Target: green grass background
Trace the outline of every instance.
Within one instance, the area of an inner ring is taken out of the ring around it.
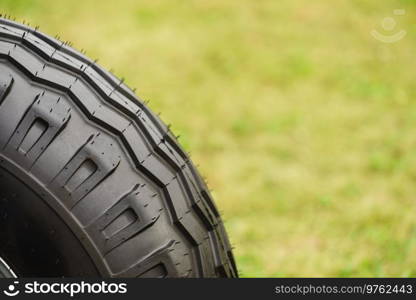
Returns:
[[[151,109],[160,112],[165,123],[172,123],[174,131],[206,177],[225,220],[242,276],[249,277],[278,276],[416,276],[416,94],[415,83],[416,1],[372,0],[272,0],[142,1],[136,0],[102,1],[84,0],[0,0],[0,9],[21,21],[26,20],[52,36],[59,34],[62,39],[72,41],[77,49],[86,49],[88,57],[100,59],[100,64],[126,79],[127,84],[138,89],[138,95],[150,102]],[[381,33],[388,34],[379,24],[387,16],[393,16],[398,23],[395,31],[405,29],[407,36],[396,43],[386,44],[373,38],[369,32],[375,28]],[[394,17],[394,9],[405,9],[407,15]]]

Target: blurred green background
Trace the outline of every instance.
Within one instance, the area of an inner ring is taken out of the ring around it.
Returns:
[[[415,87],[416,1],[371,0],[297,0],[220,0],[194,1],[126,0],[112,1],[74,0],[66,1],[0,0],[0,9],[20,21],[26,20],[48,34],[72,41],[77,49],[86,49],[88,57],[100,59],[99,63],[125,79],[128,85],[138,88],[138,95],[150,102],[151,109],[160,112],[165,123],[172,123],[174,130],[206,178],[225,219],[242,277],[284,276],[416,276],[416,91]],[[407,35],[394,43],[385,43],[371,36],[372,29],[387,37],[406,29]],[[404,9],[405,15],[395,15],[394,9]]]

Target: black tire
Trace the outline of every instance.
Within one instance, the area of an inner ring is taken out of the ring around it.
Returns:
[[[195,168],[170,131],[123,82],[101,68],[65,43],[47,36],[38,31],[6,19],[0,20],[0,256],[18,276],[33,277],[69,276],[137,277],[237,277],[237,272],[229,242],[222,221],[205,184]]]

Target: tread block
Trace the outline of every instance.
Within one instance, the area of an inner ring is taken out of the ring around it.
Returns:
[[[175,180],[171,182],[165,187],[165,196],[170,207],[171,213],[174,220],[177,220],[185,215],[189,210],[190,205],[187,202],[185,198],[185,193],[182,187],[179,183],[178,180]]]
[[[157,146],[155,150],[163,157],[164,157],[169,161],[171,166],[177,171],[180,171],[181,167],[184,166],[185,162],[178,159],[175,155],[172,150],[165,142],[165,140],[162,140]]]
[[[55,68],[45,63],[41,71],[39,71],[37,76],[42,79],[46,81],[50,78],[56,78],[53,83],[53,86],[57,88],[61,87],[65,87],[68,88],[74,83],[75,79],[75,77],[67,72],[64,71],[60,69]]]
[[[153,194],[145,185],[137,185],[126,195],[125,195],[110,208],[105,213],[86,228],[90,235],[94,237],[95,243],[103,254],[110,252],[111,250],[135,236],[145,229],[154,224],[158,219],[163,209],[157,194]]]
[[[147,277],[158,268],[160,273],[163,269],[163,277],[167,278],[172,277],[187,277],[191,276],[193,271],[190,263],[188,250],[186,248],[180,241],[170,240],[167,243],[151,252],[142,259],[127,269],[115,275],[115,276],[124,278],[129,277]],[[179,265],[184,272],[179,274],[178,267]]]
[[[135,124],[126,128],[123,133],[123,138],[130,143],[125,143],[128,145],[128,149],[132,156],[135,160],[136,166],[140,165],[150,154],[149,146],[146,141],[142,133],[138,129]]]
[[[51,57],[55,51],[55,49],[50,45],[44,42],[32,32],[30,32],[25,34],[22,38],[23,43],[27,45],[27,46],[35,51],[40,48],[45,57]]]
[[[15,44],[11,43],[12,42],[0,41],[0,51],[1,57],[5,58],[9,58],[9,54],[12,49],[13,49]]]
[[[119,154],[113,148],[113,142],[111,138],[98,134],[91,136],[88,140],[75,154],[49,185],[52,190],[60,197],[64,200],[64,203],[70,210],[116,169],[119,164],[121,159]]]
[[[184,173],[183,178],[184,176],[183,182],[187,183],[185,186],[189,196],[192,202],[192,206],[206,226],[208,230],[212,230],[216,223],[217,223],[217,219],[206,203],[203,201],[202,194],[198,190],[195,183],[191,180],[191,178],[187,172],[187,169],[183,169]]]
[[[206,235],[203,240],[198,247],[198,249],[201,258],[204,263],[201,269],[204,278],[211,278],[216,277],[215,269],[215,256],[213,252],[211,247],[211,243],[209,235]]]
[[[78,103],[81,107],[81,109],[90,115],[98,108],[101,103],[100,101],[94,92],[89,89],[88,88],[81,80],[78,80],[71,84],[69,89],[71,98]]]
[[[163,133],[159,132],[149,116],[151,114],[143,110],[138,115],[139,118],[142,123],[146,129],[150,139],[152,140],[155,146],[157,146],[163,138]]]
[[[40,57],[35,56],[35,58],[32,54],[22,47],[13,47],[13,48],[8,54],[11,58],[18,62],[23,62],[23,65],[21,67],[22,69],[24,64],[24,70],[22,70],[31,74],[32,77],[37,75],[43,68],[44,64],[40,58]]]
[[[58,97],[50,95],[47,92],[37,96],[32,104],[23,116],[16,129],[13,133],[4,149],[13,156],[20,156],[19,160],[25,168],[31,167],[56,137],[65,127],[70,119],[71,115],[71,109],[69,105]]]
[[[69,55],[65,53],[57,51],[53,54],[53,57],[56,63],[61,65],[64,66],[68,66],[72,68],[73,69],[78,70],[86,66],[83,63],[75,59]],[[64,43],[60,42],[60,46],[61,45]]]
[[[2,104],[10,91],[12,87],[14,80],[11,74],[9,73],[0,73],[0,105]]]
[[[84,73],[86,73],[91,80],[92,83],[95,84],[100,87],[100,89],[105,95],[109,95],[114,91],[114,87],[94,70],[94,68],[92,68],[88,66],[89,67],[84,68]]]
[[[119,83],[114,89],[111,93],[111,100],[115,102],[116,103],[125,110],[129,111],[131,113],[137,113],[140,109],[140,107],[134,102],[126,100],[126,98],[122,96],[118,90],[119,89],[121,88],[122,83],[118,81]]]
[[[218,232],[214,231],[210,231],[212,232],[209,232],[211,244],[211,248],[215,250],[213,251],[214,257],[214,263],[217,270],[224,276],[228,277],[230,276],[228,268],[225,268],[225,266],[228,262],[228,258],[226,252],[224,251],[220,251],[221,247],[221,243],[218,236]]]
[[[222,242],[222,247],[224,247],[227,251],[231,251],[232,249],[231,245],[225,230],[224,224],[222,221],[218,223],[217,227],[217,231],[223,243]]]
[[[142,164],[141,164],[144,168],[153,178],[160,186],[165,186],[171,182],[176,176],[176,172],[164,161],[159,158],[161,157],[154,155],[156,154],[151,154],[144,160]]]
[[[166,278],[168,274],[168,272],[164,264],[160,263],[161,264],[156,265],[140,275],[138,276],[141,278]]]
[[[92,113],[92,114],[96,119],[101,120],[105,120],[104,123],[108,120],[112,120],[112,127],[119,132],[123,132],[126,128],[133,124],[120,114],[116,112],[112,109],[104,105],[100,104]],[[105,124],[102,125],[105,126]]]
[[[3,35],[8,37],[12,37],[17,39],[22,37],[22,36],[25,31],[21,29],[16,28],[12,28],[8,26],[2,25],[0,25],[0,35]]]

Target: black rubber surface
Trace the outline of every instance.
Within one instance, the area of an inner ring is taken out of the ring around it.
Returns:
[[[237,272],[227,235],[218,212],[203,180],[168,128],[122,82],[61,41],[46,36],[38,31],[5,19],[0,19],[0,238],[3,244],[0,248],[0,256],[4,256],[20,276],[93,276],[116,277],[237,277]]]

